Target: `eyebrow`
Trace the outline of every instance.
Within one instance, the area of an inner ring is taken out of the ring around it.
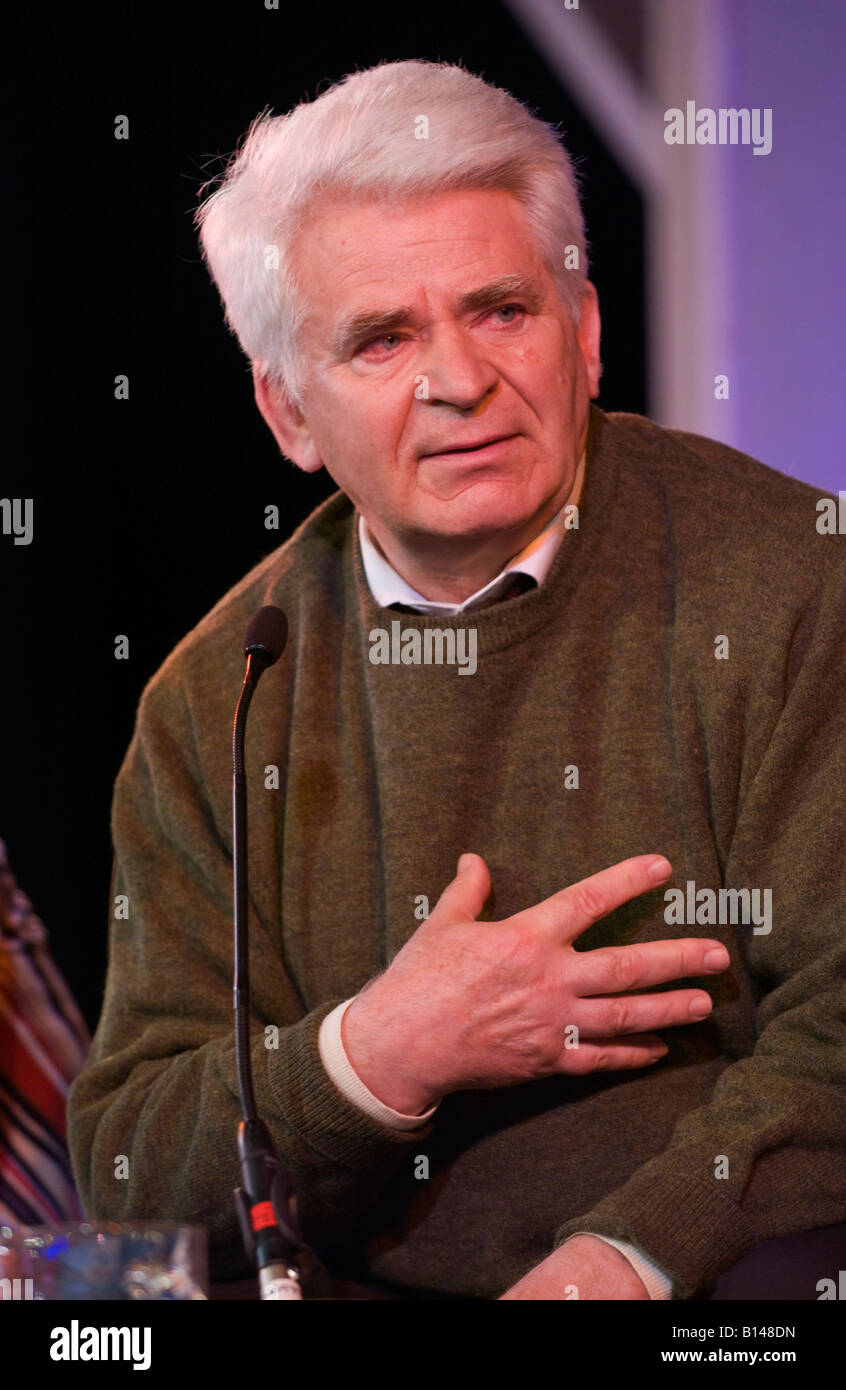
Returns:
[[[363,310],[355,313],[341,325],[333,340],[332,352],[335,357],[342,359],[358,344],[367,339],[384,336],[412,319],[414,312],[409,306],[398,306],[385,311]],[[463,313],[491,308],[506,298],[517,296],[524,300],[532,311],[537,312],[543,303],[544,295],[540,284],[533,278],[517,275],[507,275],[460,296],[458,300],[458,310]]]

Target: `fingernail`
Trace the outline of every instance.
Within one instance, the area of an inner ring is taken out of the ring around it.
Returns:
[[[669,1050],[666,1046],[661,1047],[657,1047],[650,1050],[650,1059],[653,1061],[658,1061],[661,1057],[666,1056]]]
[[[694,1000],[690,1006],[690,1014],[692,1018],[698,1019],[702,1019],[709,1015],[711,1011],[711,1002],[710,998],[703,998],[701,997]]]
[[[715,971],[723,969],[729,964],[730,958],[727,950],[723,947],[717,947],[709,950],[704,957],[704,965],[710,971]]]
[[[672,873],[672,868],[668,860],[663,857],[658,857],[651,862],[648,866],[648,873],[651,879],[656,882],[660,882],[666,879]]]
[[[460,855],[457,866],[457,872],[460,873],[472,863],[472,856],[467,853]]]

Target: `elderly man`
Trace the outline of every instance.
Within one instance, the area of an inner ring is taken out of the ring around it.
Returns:
[[[262,116],[199,215],[206,258],[253,371],[257,404],[285,456],[309,472],[325,466],[341,489],[220,601],[148,682],[115,792],[110,962],[104,1009],[88,1066],[71,1093],[71,1147],[89,1214],[187,1219],[208,1225],[216,1278],[246,1273],[233,1206],[237,1096],[231,1011],[231,858],[229,732],[248,619],[266,602],[285,609],[292,636],[255,700],[249,735],[254,1058],[258,1104],[296,1186],[303,1232],[333,1272],[410,1296],[615,1299],[692,1298],[762,1241],[846,1221],[846,1029],[842,1007],[846,797],[842,655],[846,633],[846,576],[841,543],[815,526],[823,495],[717,443],[597,409],[600,326],[572,167],[555,134],[506,93],[453,66],[407,61],[360,72],[285,117]]]

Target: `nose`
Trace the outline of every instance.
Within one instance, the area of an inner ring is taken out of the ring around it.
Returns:
[[[495,366],[486,358],[483,347],[460,325],[440,325],[430,338],[429,349],[420,368],[427,381],[426,398],[430,404],[448,405],[466,412],[477,410],[495,390],[499,380],[499,374]]]

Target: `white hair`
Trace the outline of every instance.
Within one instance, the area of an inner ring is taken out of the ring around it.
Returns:
[[[223,302],[227,324],[250,359],[300,407],[305,383],[296,339],[308,306],[294,270],[293,245],[309,214],[330,200],[395,203],[454,190],[505,189],[521,202],[541,257],[575,323],[579,320],[587,266],[587,251],[575,169],[554,127],[534,116],[518,99],[455,64],[413,60],[385,63],[349,75],[313,100],[300,103],[289,114],[273,117],[267,109],[254,119],[240,148],[230,158],[220,183],[195,212],[204,258]]]

